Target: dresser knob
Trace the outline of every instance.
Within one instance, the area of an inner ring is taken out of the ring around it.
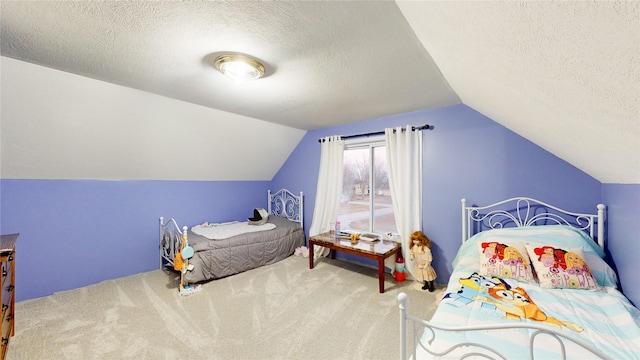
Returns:
[[[13,285],[8,285],[10,286],[6,286],[8,287],[6,288],[8,292],[12,292],[15,288],[15,286]]]
[[[9,339],[4,337],[2,339],[2,345],[3,347],[7,346]]]
[[[3,304],[2,307],[2,311],[3,313],[8,309],[9,305],[7,304]]]

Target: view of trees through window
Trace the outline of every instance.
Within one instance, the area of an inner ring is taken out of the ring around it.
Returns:
[[[357,148],[344,150],[344,157],[343,188],[338,215],[342,228],[377,233],[397,233],[389,187],[388,171],[385,147],[371,145],[365,147],[361,146]]]

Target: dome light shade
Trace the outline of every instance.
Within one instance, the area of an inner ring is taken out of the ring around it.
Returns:
[[[252,80],[261,78],[264,74],[265,68],[259,61],[247,56],[239,54],[228,54],[219,56],[215,60],[214,65],[221,73],[237,81]]]

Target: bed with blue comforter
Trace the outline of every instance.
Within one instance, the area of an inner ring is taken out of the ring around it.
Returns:
[[[512,228],[497,228],[479,232],[464,241],[453,263],[453,271],[446,289],[439,295],[440,303],[429,322],[405,313],[407,319],[426,329],[417,335],[418,343],[405,354],[416,359],[457,359],[461,358],[520,359],[591,359],[640,359],[640,311],[630,303],[618,289],[618,280],[614,271],[603,259],[605,255],[602,249],[585,231],[566,224],[556,224],[545,226],[526,225]]]

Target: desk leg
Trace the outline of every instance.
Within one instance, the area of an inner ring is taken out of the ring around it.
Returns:
[[[314,268],[314,243],[310,241],[309,242],[309,268],[312,269]]]
[[[378,257],[378,269],[379,287],[379,291],[380,293],[384,293],[384,258],[380,257],[379,259]]]

